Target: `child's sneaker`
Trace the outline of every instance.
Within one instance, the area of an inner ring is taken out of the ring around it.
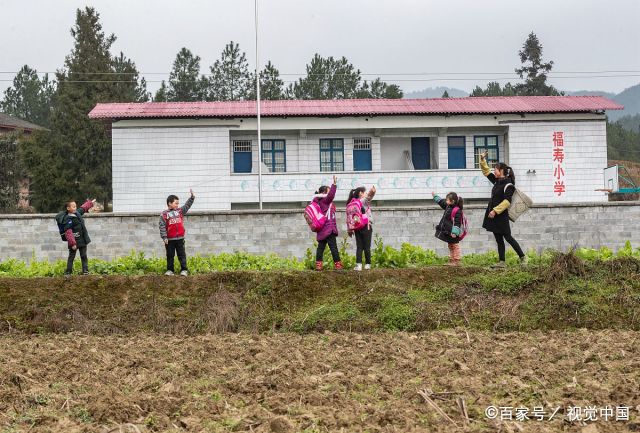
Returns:
[[[341,262],[339,260],[337,263],[336,261],[334,265],[335,269],[336,270],[343,270],[343,266]]]
[[[82,271],[82,275],[90,275],[89,271],[87,269],[86,271]]]
[[[180,272],[180,276],[188,276],[188,272],[187,270],[183,270]]]
[[[365,270],[369,270],[371,269],[371,265],[369,264],[365,264],[364,268]]]
[[[164,274],[164,275],[169,276],[173,276],[174,274],[174,272],[170,270],[167,270]]]
[[[360,263],[356,263],[354,270],[357,271],[362,271],[362,264]]]
[[[520,265],[523,266],[527,266],[529,261],[528,256],[524,255],[526,256],[521,257],[520,260]]]
[[[497,269],[503,269],[507,267],[506,262],[504,261],[499,261],[499,262],[493,265],[492,264],[492,268]]]
[[[323,262],[321,261],[316,261],[315,266],[315,270],[318,271],[322,271],[323,267]]]

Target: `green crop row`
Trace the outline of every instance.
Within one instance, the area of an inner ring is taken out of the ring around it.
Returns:
[[[221,271],[232,271],[247,270],[258,271],[281,270],[306,270],[315,268],[315,250],[308,249],[303,259],[293,257],[285,258],[273,254],[267,255],[254,255],[243,252],[227,253],[207,256],[195,255],[188,258],[188,266],[191,274],[200,274]],[[372,268],[406,268],[442,265],[448,261],[447,256],[440,256],[431,250],[405,243],[398,249],[384,244],[381,238],[377,237],[372,248]],[[90,273],[104,275],[133,275],[162,274],[166,268],[166,259],[162,257],[148,257],[142,252],[131,251],[129,255],[109,261],[94,259],[89,260]],[[66,267],[66,260],[62,259],[54,262],[34,260],[28,262],[12,259],[0,262],[0,276],[11,277],[39,277],[63,275]],[[581,248],[574,250],[575,256],[587,261],[601,260],[605,261],[615,257],[632,257],[640,259],[640,248],[634,249],[627,240],[625,247],[615,253],[610,249],[605,247],[598,249]],[[481,254],[470,254],[463,257],[462,264],[468,266],[489,266],[497,262],[498,258],[495,250]],[[352,269],[355,265],[355,257],[346,237],[340,244],[340,255],[345,269]],[[528,253],[530,266],[549,264],[556,252],[548,250],[539,254],[532,251]],[[510,249],[507,253],[507,265],[516,265],[519,259]],[[332,266],[331,255],[327,247],[324,257],[325,266]],[[79,272],[80,262],[76,259],[75,272]]]

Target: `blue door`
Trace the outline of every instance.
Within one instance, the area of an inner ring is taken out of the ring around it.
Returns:
[[[249,152],[234,152],[234,173],[251,173],[252,169],[252,154]]]
[[[353,156],[354,158],[354,171],[372,171],[372,163],[371,150],[354,150]]]
[[[411,146],[412,160],[415,170],[421,170],[430,169],[430,145],[428,137],[411,137]]]
[[[238,140],[233,142],[233,159],[234,173],[251,173],[252,169],[252,145],[251,141],[245,140]]]
[[[465,136],[459,136],[455,137],[450,135],[448,138],[448,169],[465,169],[466,167]]]

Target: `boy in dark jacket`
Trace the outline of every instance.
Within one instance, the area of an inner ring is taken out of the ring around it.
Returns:
[[[178,258],[181,266],[180,276],[188,276],[187,262],[184,237],[185,237],[185,231],[183,221],[183,216],[187,214],[194,201],[195,197],[193,190],[190,190],[190,197],[183,207],[179,207],[179,198],[174,195],[168,196],[167,201],[168,209],[161,213],[159,223],[160,235],[165,245],[167,261],[167,270],[164,275],[174,275],[174,257],[177,251]]]
[[[87,246],[91,241],[82,216],[86,212],[93,206],[96,200],[87,200],[81,207],[77,208],[76,202],[72,200],[65,202],[65,210],[57,214],[55,219],[59,226],[62,227],[63,233],[68,245],[69,253],[65,275],[71,275],[73,271],[73,265],[77,251],[81,252],[80,253],[82,268],[82,275],[88,275],[88,267]]]

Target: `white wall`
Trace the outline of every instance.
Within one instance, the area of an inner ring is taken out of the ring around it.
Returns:
[[[146,212],[155,211],[159,212],[166,208],[166,197],[171,194],[177,194],[184,203],[188,197],[189,188],[193,188],[197,196],[195,209],[230,209],[228,198],[230,166],[229,139],[229,128],[221,127],[205,127],[167,128],[156,127],[152,128],[113,128],[112,133],[112,166],[113,206],[114,212],[135,211]]]
[[[581,202],[607,202],[607,195],[593,190],[603,188],[604,178],[603,171],[607,166],[606,125],[605,121],[584,121],[582,122],[555,122],[509,123],[509,160],[516,173],[519,186],[537,202],[554,203]],[[554,183],[553,138],[554,131],[564,131],[564,144],[565,158],[564,163],[566,192],[561,197],[553,192]],[[527,170],[535,170],[536,174],[527,174]]]
[[[329,183],[332,173],[319,173],[319,139],[324,138],[344,138],[345,172],[353,169],[353,137],[371,137],[373,173],[369,176],[364,172],[340,174],[346,189],[364,183],[386,183],[385,191],[380,191],[380,199],[421,199],[434,188],[438,190],[459,189],[469,198],[487,196],[486,184],[474,168],[474,135],[497,135],[501,160],[509,162],[516,171],[519,186],[538,203],[553,203],[606,201],[606,195],[593,191],[603,185],[603,170],[607,165],[605,121],[593,114],[591,119],[569,121],[566,115],[559,115],[555,121],[540,117],[528,122],[504,116],[489,119],[500,125],[471,127],[461,126],[439,129],[371,129],[370,124],[380,119],[374,119],[361,129],[292,130],[276,129],[277,119],[272,119],[274,127],[264,131],[264,138],[284,138],[286,142],[287,174],[265,177],[265,201],[301,201],[321,183]],[[231,202],[257,202],[257,175],[232,176],[232,139],[249,139],[253,140],[253,170],[256,174],[259,160],[256,134],[243,127],[227,122],[206,119],[200,122],[171,120],[127,121],[116,122],[112,130],[114,211],[159,211],[164,208],[167,194],[177,194],[184,201],[191,186],[198,194],[195,210],[230,209]],[[374,173],[376,171],[403,171],[407,169],[403,151],[411,149],[411,137],[430,137],[433,166],[437,162],[441,172]],[[560,197],[553,193],[552,133],[559,130],[565,133],[565,180],[568,192]],[[467,170],[453,170],[447,173],[447,136],[466,136]],[[308,119],[310,124],[319,124],[327,119]],[[505,146],[505,132],[508,128],[509,154]],[[305,124],[301,119],[294,119],[292,124]],[[536,174],[526,174],[527,170],[536,170]]]

